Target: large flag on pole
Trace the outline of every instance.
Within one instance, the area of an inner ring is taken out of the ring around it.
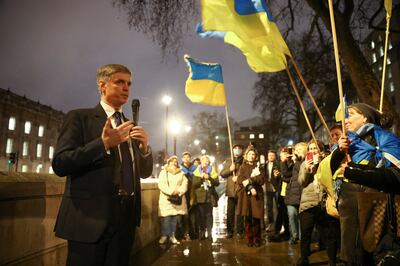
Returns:
[[[240,49],[245,56],[250,67],[256,72],[273,72],[280,71],[286,68],[286,60],[285,55],[291,56],[288,48],[276,25],[273,21],[272,16],[264,0],[202,0],[202,27],[199,33],[216,32],[220,33],[218,37],[223,38],[225,42],[230,44]],[[203,37],[217,37],[209,35],[199,35]]]
[[[222,67],[220,64],[212,63],[204,63],[192,58],[188,55],[185,55],[184,58],[188,65],[189,69],[189,76],[186,82],[185,91],[187,97],[193,102],[207,105],[222,106],[226,106],[226,100],[224,84],[222,72]]]

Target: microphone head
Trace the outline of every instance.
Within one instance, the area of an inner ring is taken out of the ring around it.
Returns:
[[[139,99],[133,99],[131,104],[132,110],[132,119],[135,126],[139,125],[138,124],[139,116],[139,111],[140,103]]]
[[[135,106],[140,107],[140,103],[139,99],[133,99],[131,104],[133,108],[134,106],[137,107]]]

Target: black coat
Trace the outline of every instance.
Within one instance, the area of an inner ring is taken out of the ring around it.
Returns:
[[[60,176],[67,176],[65,191],[60,207],[55,227],[56,236],[69,240],[84,242],[94,242],[98,240],[109,225],[116,222],[113,213],[119,203],[117,195],[117,188],[114,180],[115,174],[120,171],[120,165],[117,161],[118,149],[112,148],[109,155],[105,150],[101,137],[102,132],[107,116],[100,104],[94,108],[74,110],[68,113],[65,120],[60,133],[52,164],[54,172]],[[141,153],[137,144],[133,141],[131,144],[134,156],[134,197],[135,219],[132,223],[133,226],[140,226],[141,196],[140,178],[145,178],[151,175],[153,162],[151,152],[145,155]]]

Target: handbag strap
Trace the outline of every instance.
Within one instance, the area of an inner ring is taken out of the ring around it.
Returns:
[[[397,230],[396,211],[394,207],[394,194],[390,193],[387,193],[387,199],[388,203],[387,208],[387,215],[390,228],[395,235],[397,235]]]

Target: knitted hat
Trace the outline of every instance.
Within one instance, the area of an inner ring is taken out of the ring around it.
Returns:
[[[178,160],[177,156],[173,155],[174,156],[170,156],[167,160],[167,166],[169,164],[171,160],[175,159]]]
[[[255,152],[256,156],[257,157],[258,157],[258,153],[254,146],[250,143],[246,149],[244,153],[246,156],[248,152],[253,151]]]
[[[368,119],[366,120],[370,123],[380,126],[381,124],[380,117],[381,119],[381,114],[378,110],[367,104],[363,103],[356,103],[351,105],[348,107],[356,110],[356,111],[360,113]]]

